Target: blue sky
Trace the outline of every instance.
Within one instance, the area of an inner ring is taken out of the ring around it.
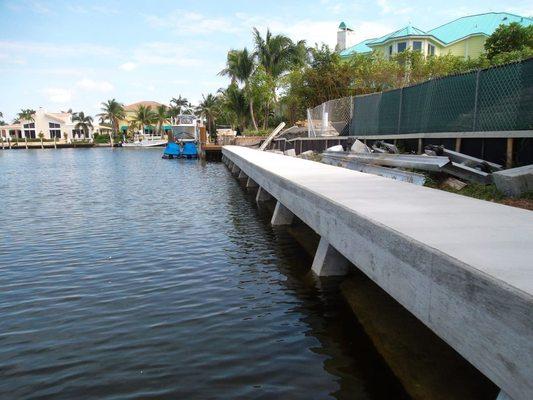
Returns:
[[[10,122],[20,109],[43,107],[52,112],[70,108],[95,115],[102,101],[113,98],[127,104],[142,100],[153,100],[165,103],[179,94],[196,103],[204,95],[226,85],[226,79],[216,75],[224,66],[227,49],[252,46],[251,31],[254,26],[265,32],[267,26],[275,33],[284,33],[295,39],[305,39],[310,44],[324,42],[334,47],[338,22],[345,21],[355,29],[360,39],[378,36],[397,29],[409,23],[422,29],[429,29],[463,15],[492,11],[506,11],[528,16],[533,15],[533,0],[472,0],[468,2],[451,0],[445,2],[432,0],[394,1],[390,0],[362,1],[307,0],[287,1],[270,0],[266,1],[166,1],[162,0],[142,1],[73,1],[0,0],[0,110]]]

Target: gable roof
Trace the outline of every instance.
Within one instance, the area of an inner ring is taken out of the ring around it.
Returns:
[[[427,33],[434,36],[444,43],[448,44],[469,36],[477,34],[481,34],[489,36],[502,24],[508,25],[513,22],[519,23],[525,26],[533,25],[533,19],[503,12],[498,13],[494,12],[486,13],[462,17],[433,29]]]
[[[141,101],[139,102],[133,103],[129,105],[124,106],[124,110],[127,111],[135,111],[142,105],[146,107],[151,106],[152,108],[153,109],[163,104],[153,101]]]
[[[385,35],[381,37],[367,42],[369,46],[381,44],[389,40],[393,39],[397,39],[412,36],[426,36],[429,34],[422,30],[412,26],[408,25],[408,26],[402,28],[398,30],[391,33]]]

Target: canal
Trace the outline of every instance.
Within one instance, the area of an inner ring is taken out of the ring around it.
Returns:
[[[338,279],[318,279],[309,273],[310,258],[290,231],[269,226],[270,213],[256,207],[251,194],[247,194],[222,163],[160,159],[160,150],[101,149],[25,150],[0,152],[0,320],[0,398],[91,398],[108,399],[141,398],[181,398],[400,399],[408,397],[372,345],[340,293]]]

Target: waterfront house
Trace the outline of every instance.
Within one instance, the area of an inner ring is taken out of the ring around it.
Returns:
[[[366,54],[373,51],[377,51],[388,57],[409,49],[422,52],[425,56],[449,54],[467,58],[476,58],[483,53],[485,40],[502,24],[507,25],[513,22],[526,26],[533,25],[533,19],[504,12],[492,12],[462,17],[427,31],[409,25],[377,38],[371,38],[355,43],[355,31],[343,22],[339,26],[337,34],[337,50],[343,58],[347,58],[354,54]]]
[[[155,112],[157,107],[162,105],[161,103],[154,101],[141,101],[124,106],[125,116],[124,120],[120,120],[119,123],[120,130],[122,133],[126,133],[132,121],[134,120],[136,112],[137,112],[140,106],[150,107]],[[146,126],[144,129],[146,134],[153,134],[154,127]]]
[[[5,138],[9,135],[11,139],[38,139],[41,132],[43,135],[43,139],[52,140],[52,139],[63,140],[67,135],[67,141],[78,140],[92,140],[95,131],[103,130],[106,128],[96,125],[89,129],[88,134],[85,134],[82,129],[76,129],[77,123],[72,121],[72,113],[68,112],[49,112],[42,108],[38,108],[33,116],[33,120],[22,120],[17,124],[8,125],[0,127],[0,135]]]

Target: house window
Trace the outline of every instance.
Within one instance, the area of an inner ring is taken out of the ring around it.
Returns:
[[[413,41],[413,51],[417,51],[421,52],[422,50],[422,42],[420,41]]]
[[[73,138],[76,138],[76,134],[79,139],[80,137],[80,139],[85,137],[85,134],[83,130],[81,129],[74,129],[73,128],[72,133]]]
[[[388,49],[388,52],[389,56],[392,56],[393,52],[393,45],[390,45]]]
[[[30,138],[34,139],[36,138],[35,127],[35,123],[26,123],[28,124],[23,124],[24,131],[24,135],[26,138]]]
[[[397,45],[397,52],[400,53],[406,50],[407,44],[406,42],[399,42]]]
[[[428,55],[435,55],[435,46],[431,44],[428,44]]]
[[[50,138],[61,138],[60,124],[58,123],[53,123],[49,122],[49,126]]]

